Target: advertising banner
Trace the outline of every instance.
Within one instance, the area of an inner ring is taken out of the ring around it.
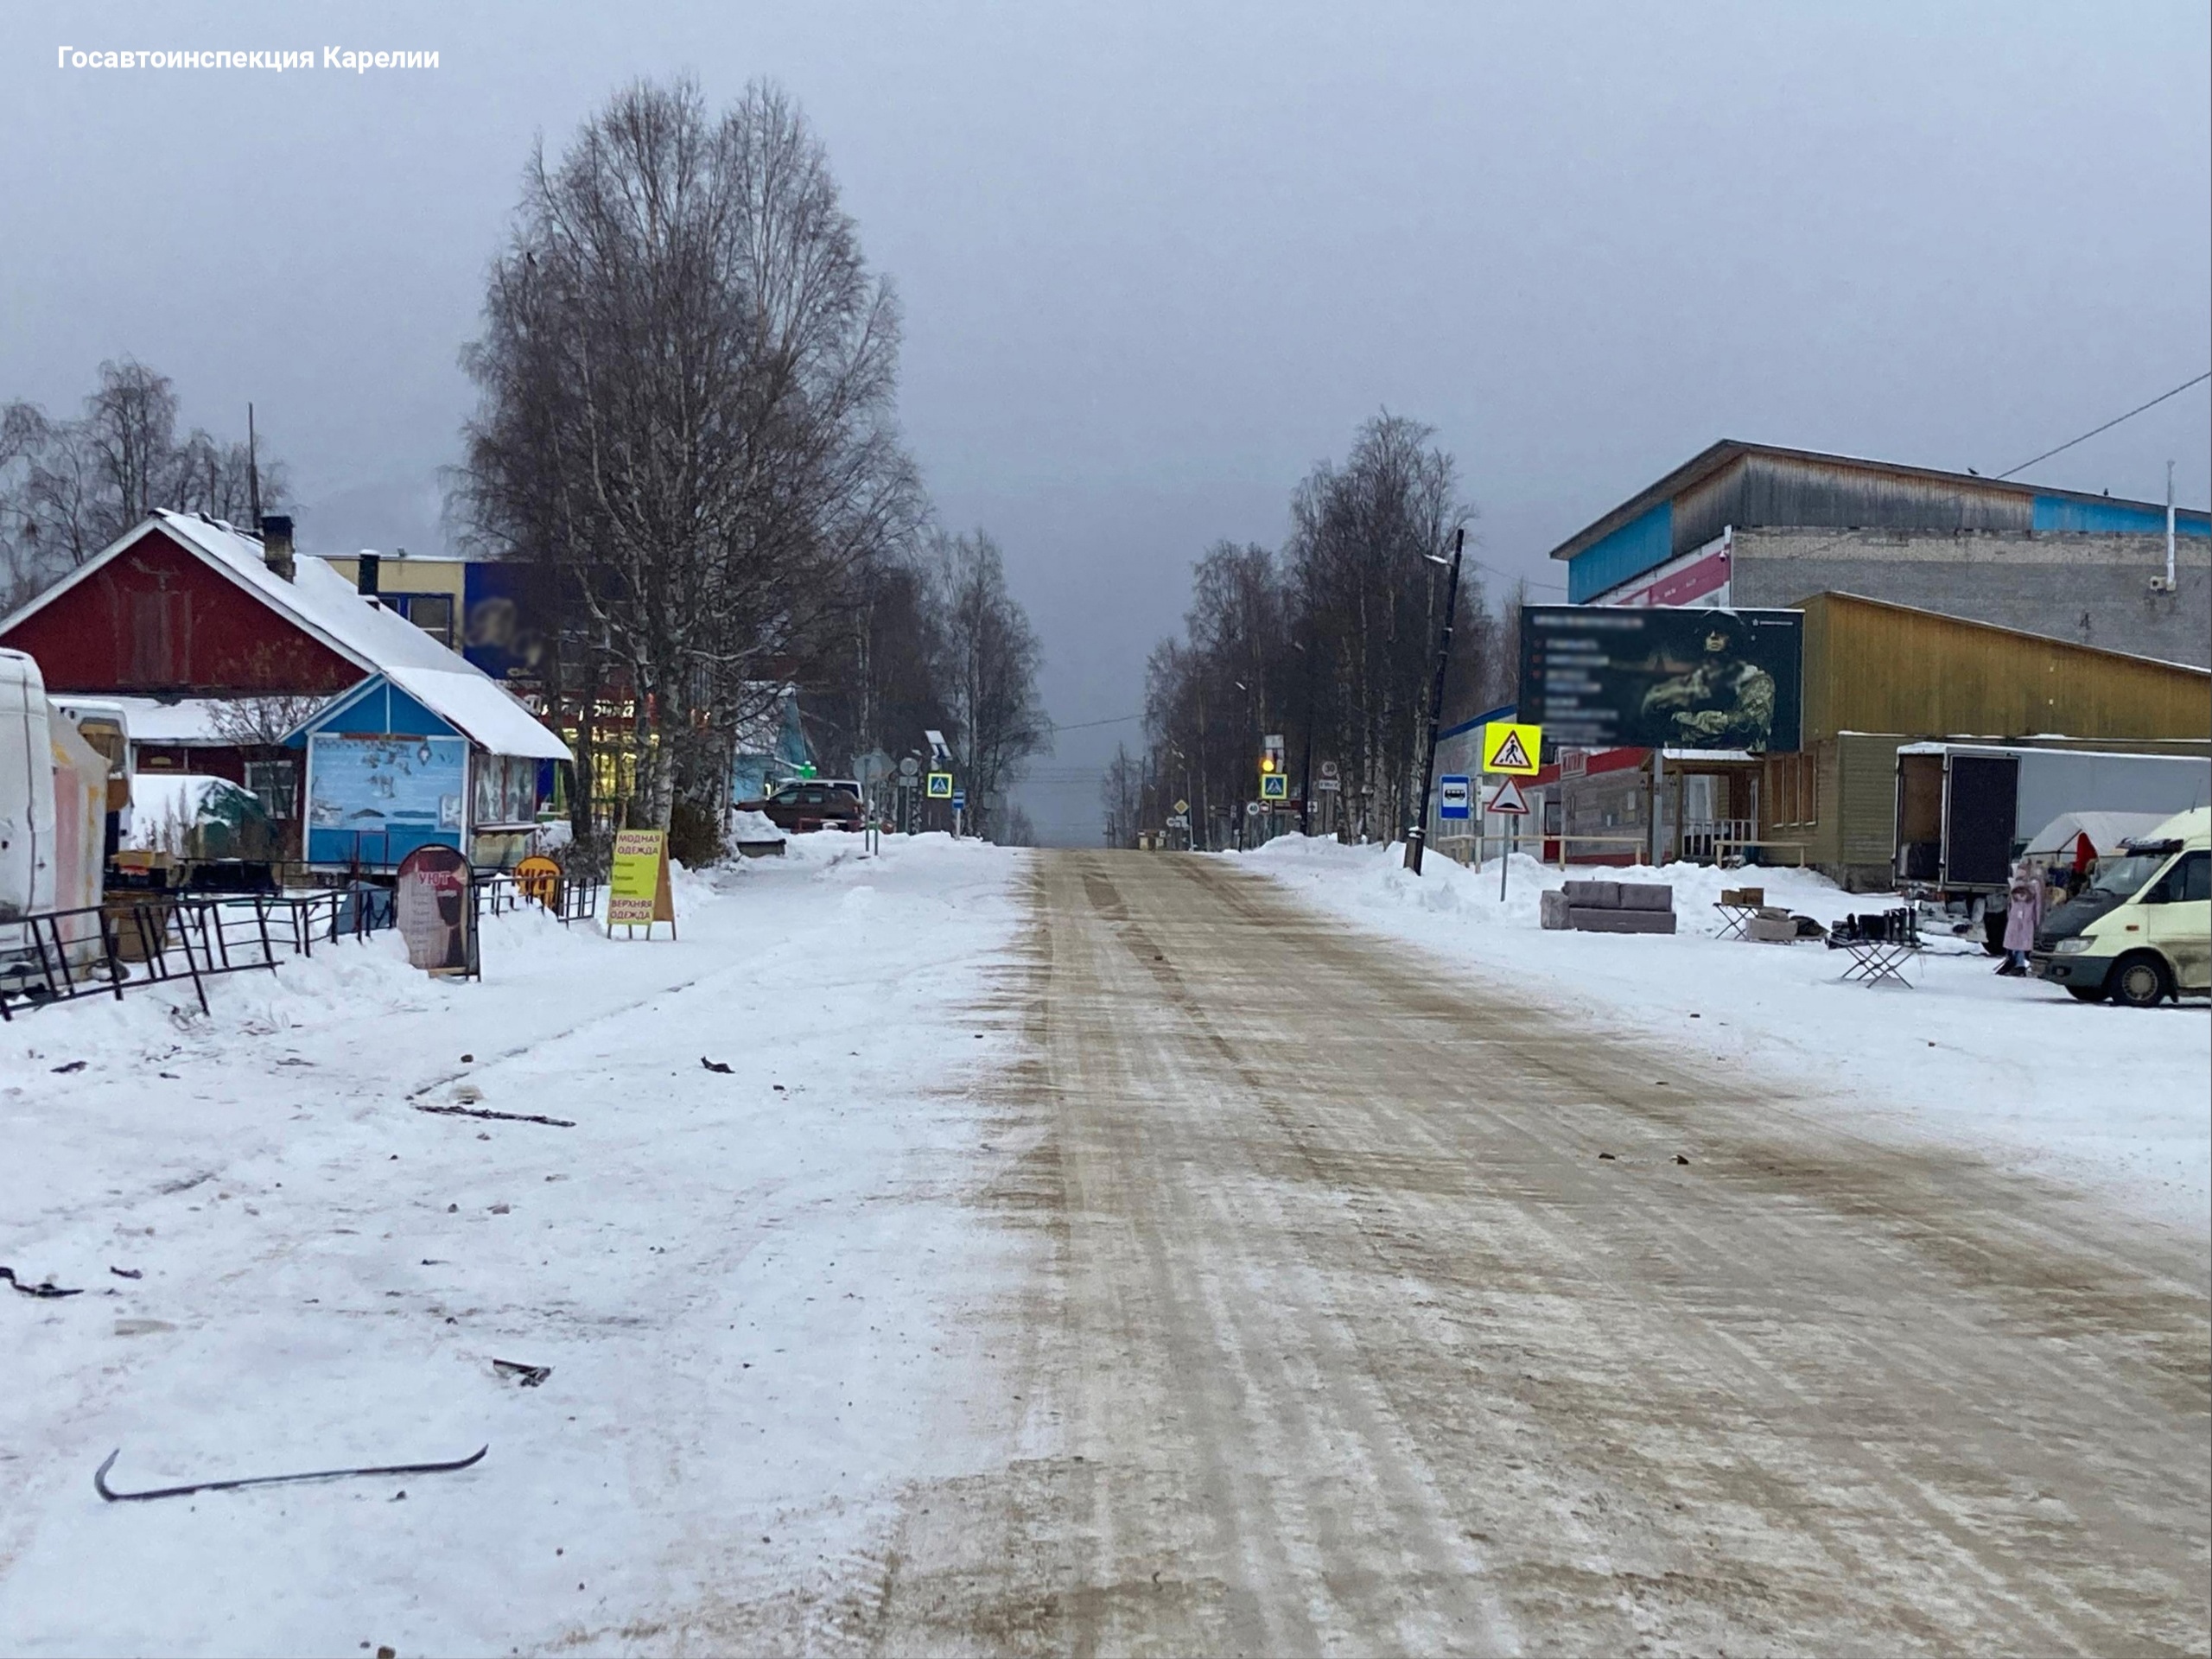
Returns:
[[[365,735],[317,732],[308,737],[306,855],[311,863],[392,866],[417,847],[435,844],[461,849],[468,743],[462,738]]]
[[[469,894],[470,868],[456,849],[441,845],[423,845],[410,852],[400,861],[396,873],[395,920],[407,948],[410,963],[435,976],[467,976],[474,971],[474,907]]]
[[[1786,753],[1800,748],[1802,614],[1793,610],[1532,606],[1523,614],[1517,711],[1523,719],[1541,723],[1554,743],[1578,748],[1636,747]]]
[[[609,880],[607,923],[610,934],[614,926],[646,925],[649,938],[653,922],[668,921],[674,937],[674,915],[664,830],[621,830],[615,836]]]

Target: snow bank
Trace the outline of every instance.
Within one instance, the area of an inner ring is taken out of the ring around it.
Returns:
[[[1897,900],[1844,892],[1813,872],[1767,869],[1726,872],[1691,864],[1590,872],[1624,880],[1664,881],[1675,888],[1679,933],[1670,938],[1541,931],[1538,894],[1565,879],[1559,869],[1516,855],[1500,903],[1497,861],[1473,871],[1430,852],[1421,878],[1402,870],[1402,850],[1291,836],[1237,857],[1319,906],[1592,1019],[1771,1077],[1778,1096],[1813,1096],[1850,1111],[1872,1131],[1967,1147],[2008,1166],[2090,1186],[2129,1212],[2202,1230],[2212,1198],[2212,1021],[2202,1002],[2146,1012],[2078,1003],[2042,981],[1999,979],[1977,944],[1944,940],[1920,961],[1911,990],[1840,982],[1848,958],[1815,941],[1776,946],[1718,938],[1722,919],[1713,906],[1723,887],[1764,885],[1768,901],[1829,925],[1846,913],[1879,911]]]
[[[734,808],[728,814],[728,840],[731,845],[785,842],[789,837],[761,811]]]

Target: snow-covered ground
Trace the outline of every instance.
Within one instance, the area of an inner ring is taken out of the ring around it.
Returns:
[[[612,939],[531,914],[487,925],[481,984],[438,983],[410,969],[391,935],[212,987],[213,1015],[157,993],[36,1012],[0,1032],[0,1262],[84,1294],[46,1300],[0,1291],[0,1652],[474,1652],[715,1645],[716,1607],[810,1583],[852,1582],[902,1484],[963,1466],[978,1423],[1001,1418],[972,1310],[1019,1264],[967,1205],[987,1132],[969,1083],[1013,1042],[989,1009],[1020,915],[1021,855],[940,836],[889,840],[874,860],[843,836],[792,837],[789,855],[677,882],[681,942]],[[117,1488],[454,1457],[490,1445],[473,1471],[110,1505],[94,1495],[92,1470],[115,1448]],[[419,1103],[569,1118],[573,1128],[423,1113]],[[503,1378],[494,1358],[553,1368],[540,1387]]]
[[[1896,901],[1847,893],[1817,874],[1783,869],[1729,873],[1689,864],[1590,873],[1674,885],[1680,932],[1671,938],[1540,931],[1539,892],[1562,881],[1560,871],[1516,856],[1500,903],[1497,862],[1474,872],[1432,852],[1419,879],[1402,870],[1402,849],[1281,837],[1243,859],[1329,911],[1520,987],[1552,1007],[1583,1011],[1597,1025],[1654,1036],[1699,1056],[1724,1058],[1773,1080],[1778,1097],[1812,1096],[1856,1114],[1870,1131],[1968,1147],[2009,1166],[2080,1185],[2133,1214],[2204,1231],[2212,1199],[2212,1022],[2202,1001],[2146,1012],[2077,1002],[2044,982],[1995,977],[1993,962],[1969,941],[1943,941],[1920,961],[1911,990],[1839,982],[1848,958],[1814,940],[1787,946],[1719,940],[1715,902],[1722,887],[1764,884],[1769,901],[1825,923]]]

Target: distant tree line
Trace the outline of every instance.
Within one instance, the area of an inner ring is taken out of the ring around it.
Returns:
[[[96,385],[75,417],[53,417],[34,404],[18,400],[0,405],[0,609],[11,610],[82,563],[156,508],[201,512],[252,530],[249,447],[243,438],[224,441],[199,428],[180,434],[178,397],[168,377],[128,358],[100,364]],[[280,462],[259,460],[259,498],[264,511],[282,509],[287,499],[287,473]]]
[[[799,684],[832,771],[909,752],[930,727],[951,736],[973,811],[983,816],[1049,734],[1035,696],[1038,646],[989,538],[933,531],[926,495],[893,423],[900,315],[890,283],[869,270],[820,143],[797,106],[775,86],[755,83],[726,111],[712,112],[694,83],[632,85],[584,124],[557,160],[539,147],[529,163],[513,233],[488,278],[482,334],[463,355],[480,394],[453,502],[475,546],[532,569],[553,701],[579,732],[578,830],[588,835],[611,819],[671,829],[690,856],[711,855],[728,808],[733,744]]]
[[[1420,423],[1384,414],[1363,424],[1345,461],[1318,464],[1292,494],[1289,538],[1281,550],[1220,542],[1197,561],[1183,632],[1159,643],[1147,662],[1144,749],[1118,752],[1100,785],[1109,843],[1131,845],[1140,830],[1160,828],[1174,800],[1188,801],[1195,845],[1229,845],[1258,790],[1258,764],[1264,737],[1282,734],[1292,794],[1309,792],[1324,762],[1334,764],[1340,785],[1333,798],[1307,793],[1332,830],[1351,839],[1401,836],[1416,808],[1436,646],[1448,582],[1442,561],[1472,511],[1459,497],[1456,464]],[[1476,563],[1464,566],[1445,715],[1447,724],[1506,700],[1514,676],[1522,594],[1517,585],[1493,610]]]

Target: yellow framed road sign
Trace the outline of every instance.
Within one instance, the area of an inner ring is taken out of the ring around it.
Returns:
[[[1536,724],[1497,721],[1484,725],[1482,743],[1482,771],[1531,776],[1540,771],[1541,727]]]
[[[1261,779],[1261,794],[1263,800],[1286,800],[1287,797],[1287,779],[1286,775],[1278,772],[1263,775]]]
[[[954,792],[954,779],[950,772],[931,771],[926,776],[926,794],[928,798],[950,800]]]

